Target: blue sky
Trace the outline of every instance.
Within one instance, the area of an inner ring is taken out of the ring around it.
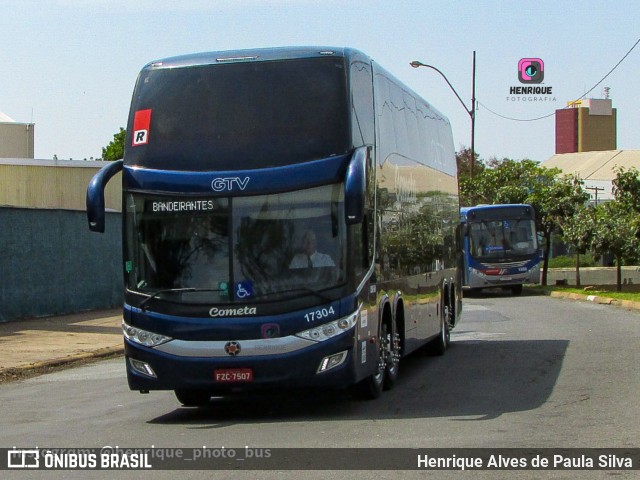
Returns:
[[[429,101],[451,119],[456,149],[470,144],[470,118],[442,78],[429,68],[410,68],[409,61],[417,60],[439,67],[470,107],[473,50],[477,52],[476,95],[479,105],[476,120],[476,150],[481,157],[545,160],[554,154],[555,117],[533,122],[508,121],[490,112],[517,119],[531,119],[552,113],[591,88],[617,63],[640,38],[640,7],[636,1],[507,1],[351,0],[3,0],[0,5],[0,111],[19,122],[35,122],[35,158],[96,158],[126,120],[133,87],[140,68],[153,59],[194,52],[289,45],[349,46],[362,50]],[[618,148],[640,150],[640,44],[588,98],[602,98],[602,87],[609,86],[614,107],[618,109]],[[545,101],[509,101],[509,86],[520,86],[517,75],[518,60],[525,57],[543,59],[545,69],[544,86],[552,86],[553,96]]]

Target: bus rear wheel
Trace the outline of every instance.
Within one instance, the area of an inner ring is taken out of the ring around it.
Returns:
[[[385,356],[385,364],[383,388],[385,390],[389,390],[393,388],[399,375],[400,349],[400,338],[394,321],[394,324],[388,332],[387,324],[383,324],[381,341],[383,342],[382,349],[383,353]]]
[[[442,313],[440,321],[440,332],[436,338],[427,344],[427,352],[431,355],[440,356],[444,354],[449,347],[450,339],[450,333],[449,326],[451,313],[450,306],[445,304],[442,310]]]
[[[211,396],[210,392],[204,390],[184,389],[178,389],[174,391],[174,392],[179,402],[183,405],[187,407],[192,407],[205,406],[210,402]]]

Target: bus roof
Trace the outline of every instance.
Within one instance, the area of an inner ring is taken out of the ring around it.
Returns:
[[[148,63],[144,68],[173,68],[254,61],[267,61],[293,59],[323,57],[331,56],[346,57],[353,55],[365,55],[357,50],[343,47],[307,46],[309,47],[281,47],[220,51],[204,52],[159,59]]]
[[[527,207],[531,208],[531,205],[527,204],[486,204],[475,205],[477,206],[464,207],[460,207],[460,213],[466,213],[472,210],[486,210],[508,208],[516,208]]]
[[[524,213],[529,214],[533,217],[535,214],[533,207],[528,204],[496,204],[492,205],[480,205],[469,207],[461,207],[460,212],[463,223],[469,215],[474,217],[478,212],[484,212],[490,216],[501,215],[497,212],[501,211],[523,209],[524,209]]]

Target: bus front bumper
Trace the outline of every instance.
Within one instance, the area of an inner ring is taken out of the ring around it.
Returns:
[[[171,341],[156,347],[147,347],[125,339],[125,351],[127,374],[130,389],[143,391],[160,390],[190,389],[207,390],[214,394],[274,387],[296,387],[319,386],[345,387],[357,381],[354,365],[354,337],[351,331],[322,342],[294,339],[290,342],[270,343],[248,340],[221,342]]]
[[[502,275],[488,275],[483,273],[479,270],[473,270],[473,275],[470,275],[469,284],[462,287],[466,289],[487,288],[518,285],[527,284],[536,284],[540,282],[540,275],[538,267],[524,273],[514,273],[512,274],[506,273]]]

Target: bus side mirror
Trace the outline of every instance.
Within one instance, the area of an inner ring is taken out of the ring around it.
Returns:
[[[104,191],[107,183],[117,173],[122,170],[123,164],[123,160],[116,160],[103,167],[94,175],[87,188],[86,199],[87,216],[90,230],[96,232],[103,233],[105,229],[105,204]]]
[[[345,211],[346,223],[350,225],[362,223],[364,217],[366,186],[366,168],[368,153],[368,147],[359,147],[354,153],[348,165],[345,180]]]

